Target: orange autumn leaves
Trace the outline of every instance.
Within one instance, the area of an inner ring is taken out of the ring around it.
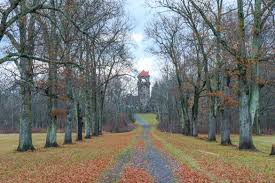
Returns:
[[[198,183],[196,182],[203,183],[210,183],[211,181],[206,177],[199,174],[192,170],[187,166],[183,164],[180,163],[180,162],[173,158],[177,163],[178,165],[177,169],[174,169],[174,173],[178,181],[178,182],[183,183]],[[154,135],[150,135],[154,138],[152,138],[154,144],[159,150],[165,154],[167,155],[165,156],[170,156],[169,152],[165,150],[165,148],[163,144],[158,140],[155,138],[154,137],[155,133]]]
[[[145,147],[144,141],[141,139],[139,139],[137,143],[135,148],[141,150],[143,150]]]
[[[53,182],[57,183],[61,183],[65,182],[70,183],[78,182],[82,183],[91,182],[95,182],[100,178],[101,174],[109,165],[111,158],[103,158],[105,159],[101,159],[85,161],[74,164],[67,165],[61,164],[55,164],[51,166],[42,166],[38,168],[33,171],[25,171],[20,173],[15,179],[7,181],[10,182],[23,182],[34,183],[38,182],[43,183]]]
[[[37,151],[24,153],[16,153],[6,152],[0,153],[0,182],[10,182],[14,183],[19,182],[27,182],[31,183],[38,182],[55,182],[59,183],[64,182],[97,182],[105,171],[112,166],[120,152],[121,152],[128,147],[136,133],[135,131],[121,134],[115,134],[105,133],[103,137],[92,138],[91,140],[86,140],[86,142],[78,142],[72,145],[61,146],[60,148],[52,149],[38,149]],[[34,142],[39,139],[34,138]]]
[[[177,171],[175,173],[180,183],[211,183],[211,181],[206,177],[202,176],[191,170],[191,169],[184,165],[180,165],[182,166],[178,167]]]
[[[125,168],[122,175],[120,183],[154,183],[154,180],[152,176],[146,171],[144,169],[133,167],[130,166],[130,167]]]
[[[225,147],[208,143],[203,139],[193,139],[175,134],[171,135],[157,131],[154,131],[153,137],[153,141],[157,148],[170,155],[179,163],[182,162],[175,172],[175,174],[180,182],[228,182],[245,182],[249,183],[256,182],[274,182],[274,176],[264,173],[264,170],[269,168],[262,165],[273,163],[269,161],[262,161],[257,164],[250,163],[253,159],[253,162],[258,162],[262,155],[260,155],[255,152],[241,152],[234,149],[234,147]],[[173,149],[167,149],[163,144],[168,143]],[[178,154],[173,153],[174,149],[178,149]],[[191,163],[183,161],[187,159],[193,162]],[[258,167],[258,171],[254,171],[254,168]],[[236,162],[238,158],[242,162]],[[162,139],[161,141],[157,139]],[[260,163],[264,164],[260,165]]]
[[[128,165],[123,171],[122,178],[121,176],[120,183],[154,183],[154,179],[150,174],[150,173],[142,168],[135,167],[134,165]],[[135,145],[135,149],[142,151],[144,150],[145,146],[145,144],[143,138],[138,138],[136,143]]]

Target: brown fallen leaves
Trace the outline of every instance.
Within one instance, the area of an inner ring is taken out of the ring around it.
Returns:
[[[135,148],[140,149],[138,150],[143,150],[145,147],[144,140],[143,139],[139,139],[137,143]]]
[[[211,182],[208,178],[197,173],[189,168],[185,165],[181,164],[178,162],[177,163],[176,169],[173,170],[173,172],[177,178],[178,182],[185,183],[209,183]],[[155,138],[153,138],[153,142],[154,144],[158,149],[159,150],[168,156],[170,156],[168,151],[165,150],[164,146],[160,141]],[[173,158],[174,161],[177,161],[175,160],[177,159]]]
[[[184,183],[210,183],[211,181],[207,178],[202,176],[191,170],[187,166],[183,165],[179,166],[181,167],[178,167],[177,171],[175,173],[177,177],[179,182]]]
[[[154,181],[153,177],[146,171],[144,169],[133,167],[127,167],[126,169],[125,167],[120,183],[153,183]]]
[[[268,170],[268,166],[264,167],[262,164],[272,163],[272,161],[268,162],[262,154],[254,152],[255,153],[239,151],[233,147],[225,147],[218,144],[211,144],[203,140],[196,139],[189,137],[181,136],[176,134],[170,135],[157,131],[152,135],[164,140],[160,142],[154,139],[154,144],[160,149],[164,148],[164,151],[171,154],[163,145],[163,143],[168,143],[175,149],[181,150],[182,154],[178,154],[178,157],[173,157],[179,161],[181,156],[188,158],[192,157],[192,161],[195,161],[199,169],[199,174],[210,179],[201,178],[203,179],[197,179],[196,173],[190,171],[189,165],[181,166],[176,174],[184,181],[181,182],[209,182],[209,180],[215,180],[223,182],[245,183],[262,182],[275,182],[275,177],[264,173],[264,168]],[[252,160],[255,164],[250,163]]]
[[[200,163],[202,167],[210,172],[217,177],[218,177],[223,180],[227,180],[231,182],[241,183],[245,182],[248,183],[261,182],[265,182],[264,180],[266,179],[264,175],[259,173],[253,173],[246,168],[245,166],[239,167],[233,166],[235,165],[230,164],[218,159],[212,160],[206,156],[202,156],[203,159],[200,162]]]
[[[33,183],[37,182],[46,183],[50,182],[61,183],[65,182],[69,183],[78,182],[83,183],[94,182],[100,178],[101,172],[107,168],[109,164],[110,160],[111,159],[105,158],[104,159],[90,160],[87,161],[74,164],[64,165],[58,165],[58,164],[50,166],[41,167],[33,171],[26,171],[19,174],[15,179],[9,181],[12,182],[24,182]]]
[[[76,142],[75,144],[71,145],[62,146],[58,148],[46,149],[37,150],[33,152],[19,153],[6,152],[0,153],[0,183],[29,182],[27,183],[38,182],[55,182],[59,183],[64,182],[97,182],[105,170],[112,166],[120,152],[127,148],[131,142],[131,140],[135,137],[137,132],[133,131],[128,133],[118,134],[105,133],[103,136],[84,141],[85,142]],[[45,143],[42,139],[41,143],[40,147]],[[39,139],[34,138],[34,142]]]

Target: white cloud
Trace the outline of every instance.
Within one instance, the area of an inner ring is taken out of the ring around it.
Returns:
[[[143,41],[144,37],[142,33],[132,33],[131,39],[137,43],[141,43]]]

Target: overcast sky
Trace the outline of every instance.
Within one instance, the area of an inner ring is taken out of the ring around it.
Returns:
[[[153,82],[159,78],[160,78],[160,61],[154,56],[147,51],[146,51],[150,45],[150,41],[146,37],[144,30],[146,26],[150,20],[150,18],[152,18],[154,11],[145,4],[146,0],[127,0],[126,10],[132,20],[133,29],[131,37],[136,46],[133,46],[131,49],[134,56],[134,66],[139,72],[143,70],[149,71],[149,72],[151,76],[151,81]]]
[[[157,80],[160,76],[160,61],[154,56],[147,51],[145,50],[149,48],[150,42],[146,37],[144,31],[145,28],[147,23],[149,22],[152,17],[154,11],[145,4],[146,0],[126,0],[126,9],[127,13],[130,17],[133,28],[131,35],[132,41],[133,42],[135,46],[131,46],[131,51],[134,57],[134,67],[140,72],[143,70],[149,71],[149,72],[151,76],[151,81],[152,83]],[[0,0],[1,4],[7,0]],[[2,40],[2,47],[4,46]]]

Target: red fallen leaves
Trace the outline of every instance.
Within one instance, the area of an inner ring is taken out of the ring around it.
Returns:
[[[158,132],[158,136],[165,139],[172,145],[176,148],[184,150],[185,153],[192,156],[193,159],[197,162],[200,167],[202,171],[200,173],[210,178],[209,176],[221,181],[228,182],[232,182],[241,183],[245,182],[249,183],[260,182],[275,182],[275,179],[269,176],[267,176],[261,171],[256,172],[252,170],[245,164],[241,165],[237,164],[232,160],[232,162],[224,160],[223,156],[211,156],[208,154],[202,154],[195,150],[202,147],[206,150],[210,149],[202,140],[200,144],[198,140],[195,144],[187,140],[183,140],[176,135],[171,136],[167,138],[164,133]],[[182,172],[182,178],[183,182],[187,182],[184,177],[184,170],[180,172]],[[244,156],[238,151],[236,151],[236,157]],[[196,181],[191,179],[190,182],[204,182],[202,181]],[[155,144],[161,143],[156,140],[153,140]],[[192,177],[192,173],[185,176],[188,177]],[[217,149],[217,153],[219,153],[219,149]],[[260,167],[258,165],[254,167]],[[195,140],[192,141],[195,142]]]
[[[179,182],[186,183],[210,183],[211,181],[206,177],[202,176],[191,170],[191,169],[184,165],[180,165],[175,171],[174,169],[174,174],[176,175]],[[162,143],[158,140],[154,138],[153,137],[153,142],[159,150],[168,155],[168,152],[166,151],[165,150]]]
[[[184,183],[210,183],[211,181],[209,179],[198,174],[193,171],[192,171],[187,167],[183,165],[179,166],[175,173],[178,178],[178,181]]]
[[[208,157],[204,157],[204,159],[200,161],[200,164],[206,169],[217,177],[219,177],[223,179],[228,180],[231,182],[241,183],[242,182],[250,183],[259,182],[265,182],[266,178],[264,175],[259,173],[257,174],[250,171],[245,167],[238,168],[228,163],[226,163],[220,160],[210,161],[206,158]]]
[[[50,166],[43,167],[43,166],[33,171],[26,171],[19,174],[15,179],[9,181],[12,182],[27,182],[32,183],[39,182],[43,183],[44,182],[52,182],[61,183],[66,182],[70,183],[77,182],[86,183],[91,182],[95,182],[100,178],[101,174],[109,165],[110,159],[106,158],[103,159],[91,160],[74,164],[64,165],[58,165],[58,164]]]
[[[138,141],[136,145],[136,148],[142,150],[144,149],[145,145],[143,139],[142,139],[138,140]]]
[[[36,182],[97,182],[102,175],[102,173],[114,163],[116,157],[124,148],[128,147],[131,141],[136,135],[136,131],[127,133],[117,134],[106,133],[101,137],[95,138],[90,141],[83,142],[54,149],[43,149],[25,153],[6,153],[0,154],[0,182],[14,183],[15,182],[27,182],[29,183]]]
[[[120,182],[121,183],[153,183],[154,181],[153,177],[146,171],[140,168],[132,167],[128,167],[126,168],[125,168],[121,179]]]

